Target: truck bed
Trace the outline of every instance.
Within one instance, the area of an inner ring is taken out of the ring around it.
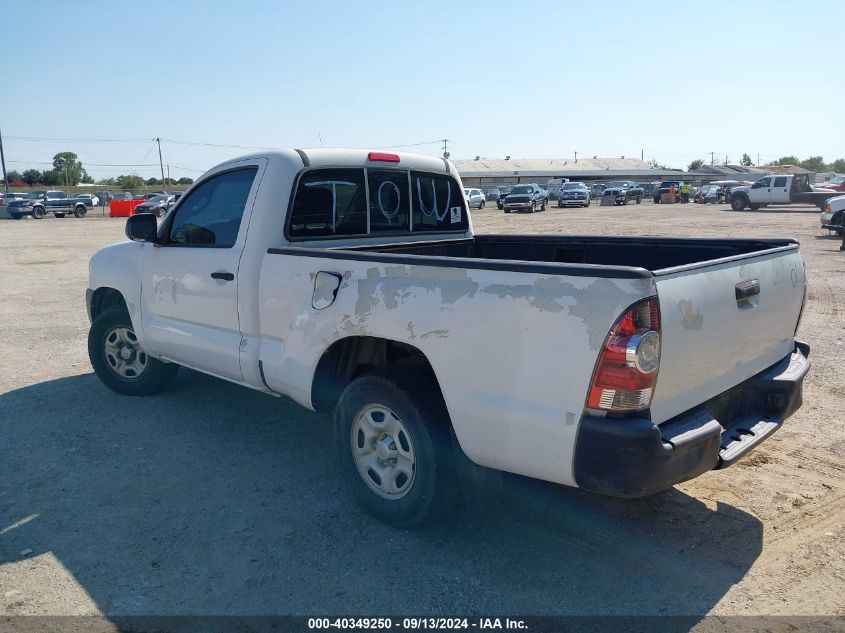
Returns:
[[[564,269],[559,266],[542,269],[532,266],[532,272],[541,272],[576,275],[598,275],[597,267],[607,268],[600,276],[615,277],[646,276],[678,268],[709,264],[719,260],[780,248],[798,246],[795,240],[774,238],[740,239],[586,236],[510,235],[478,235],[473,238],[448,241],[422,242],[350,247],[338,251],[319,249],[319,256],[333,256],[332,252],[343,258],[364,259],[349,252],[372,253],[374,258],[384,260],[378,253],[393,256],[413,256],[406,261],[411,264],[447,265],[474,268],[497,268],[504,262],[513,263],[507,269],[519,269],[518,261],[545,264],[573,264]],[[460,262],[448,261],[455,258],[466,260],[486,260],[482,264],[465,261]],[[394,257],[389,258],[395,263],[402,263]],[[420,256],[426,257],[427,262],[420,261]]]

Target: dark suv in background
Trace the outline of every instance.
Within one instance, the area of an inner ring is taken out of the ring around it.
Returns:
[[[613,200],[616,205],[627,205],[629,201],[634,201],[640,205],[645,191],[636,182],[630,181],[612,181],[603,192],[602,196],[612,196]]]

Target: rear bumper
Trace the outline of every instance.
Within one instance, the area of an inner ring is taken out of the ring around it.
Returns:
[[[776,364],[707,403],[658,426],[646,418],[618,419],[586,416],[582,419],[575,450],[574,475],[578,486],[590,491],[618,497],[642,497],[693,478],[710,470],[730,466],[746,455],[780,427],[785,419],[794,413],[802,404],[802,384],[809,367],[809,345],[797,341],[794,351]]]

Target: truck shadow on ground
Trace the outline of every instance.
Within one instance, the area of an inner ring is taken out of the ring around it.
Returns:
[[[51,553],[103,614],[365,614],[705,614],[745,574],[762,550],[762,525],[755,517],[724,503],[713,508],[675,489],[637,502],[613,500],[511,476],[482,521],[469,510],[458,511],[433,527],[412,531],[388,528],[361,512],[340,476],[328,421],[293,404],[185,370],[168,393],[140,400],[110,393],[91,373],[24,387],[0,396],[0,570],[22,559]],[[81,607],[64,604],[59,582],[55,587],[9,587],[23,591],[8,611],[73,612]]]

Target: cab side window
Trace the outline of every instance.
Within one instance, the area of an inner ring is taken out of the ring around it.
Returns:
[[[209,178],[192,191],[182,202],[176,211],[169,232],[167,243],[174,245],[229,248],[235,245],[248,197],[257,172],[256,166],[227,172]]]

